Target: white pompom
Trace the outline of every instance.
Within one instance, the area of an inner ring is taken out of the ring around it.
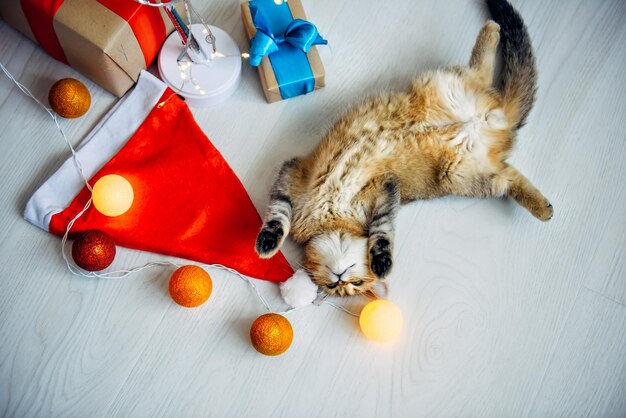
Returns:
[[[296,308],[305,306],[311,304],[316,299],[318,287],[312,281],[308,275],[304,270],[301,269],[296,271],[292,277],[280,284],[280,292],[285,302],[290,306]]]

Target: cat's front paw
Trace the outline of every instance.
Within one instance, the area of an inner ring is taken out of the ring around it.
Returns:
[[[261,258],[270,258],[278,252],[279,247],[283,240],[284,236],[284,232],[280,224],[274,224],[271,222],[264,226],[257,237],[255,249]]]
[[[391,254],[388,252],[383,252],[372,256],[370,265],[372,271],[378,278],[382,279],[386,277],[391,270],[393,263]]]
[[[370,266],[372,271],[378,278],[382,279],[386,277],[391,270],[393,264],[391,252],[391,244],[387,239],[383,238],[376,241],[370,250]]]

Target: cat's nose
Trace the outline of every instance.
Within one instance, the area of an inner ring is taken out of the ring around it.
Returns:
[[[353,266],[350,266],[342,271],[341,273],[337,273],[331,270],[331,274],[332,274],[336,277],[337,277],[340,282],[343,280],[341,280],[342,276]]]

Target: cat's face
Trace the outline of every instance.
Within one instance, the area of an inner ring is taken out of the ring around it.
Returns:
[[[342,296],[359,294],[371,289],[378,279],[371,271],[369,267],[369,260],[367,248],[367,238],[343,232],[333,232],[318,235],[314,237],[306,244],[304,265],[312,279],[317,285],[329,294]]]

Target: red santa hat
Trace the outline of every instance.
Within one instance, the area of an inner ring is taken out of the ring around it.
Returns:
[[[76,220],[70,232],[74,234],[91,229],[98,229],[108,233],[120,246],[175,256],[210,264],[222,264],[248,276],[271,281],[284,281],[294,272],[281,253],[268,260],[259,258],[254,249],[256,236],[261,226],[261,219],[240,181],[221,155],[198,126],[185,102],[159,80],[147,72],[143,72],[134,90],[121,99],[84,140],[77,152],[77,156],[92,187],[98,179],[109,174],[119,174],[131,182],[134,192],[133,204],[126,213],[115,217],[104,216],[92,206]],[[69,223],[84,207],[91,196],[73,160],[69,158],[34,194],[27,204],[24,216],[29,222],[56,235],[63,236]]]

